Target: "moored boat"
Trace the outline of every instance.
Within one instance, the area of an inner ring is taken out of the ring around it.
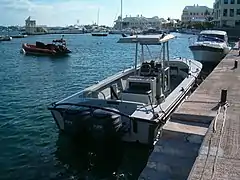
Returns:
[[[191,50],[195,60],[197,60],[201,62],[208,62],[217,63],[221,60],[228,54],[231,49],[231,48],[228,44],[228,37],[226,32],[225,31],[213,30],[203,30],[205,31],[201,31],[196,42],[189,46],[190,50]]]
[[[11,41],[12,39],[12,37],[10,36],[0,36],[0,41]]]
[[[59,129],[64,132],[71,135],[78,135],[91,137],[95,141],[116,140],[121,140],[127,142],[136,142],[153,146],[158,139],[162,128],[169,116],[180,103],[186,98],[200,73],[202,68],[202,64],[196,60],[178,59],[174,59],[170,60],[169,49],[169,41],[175,37],[170,34],[161,34],[159,35],[143,35],[131,36],[120,38],[119,43],[127,43],[134,44],[136,48],[135,61],[134,67],[120,72],[84,90],[72,95],[49,106],[48,108],[51,112]],[[158,58],[149,60],[144,58],[151,45],[160,46],[160,54]],[[139,60],[138,51],[140,45],[141,47],[141,57]]]
[[[18,34],[20,35],[12,35],[12,38],[26,38],[27,36],[28,35],[24,35]]]
[[[24,43],[22,46],[22,51],[24,54],[37,55],[53,56],[57,56],[66,55],[72,52],[66,47],[66,42],[63,38],[59,40],[53,40],[51,44],[45,44],[41,42],[37,41],[36,44],[30,44]]]
[[[108,36],[108,32],[92,32],[91,35],[94,36]]]

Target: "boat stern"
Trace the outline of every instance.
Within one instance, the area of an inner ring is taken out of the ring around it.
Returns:
[[[61,109],[59,109],[55,108],[53,104],[49,106],[48,109],[48,111],[49,109],[54,119],[56,124],[57,124],[59,130],[64,131],[65,129],[65,122],[62,114]]]

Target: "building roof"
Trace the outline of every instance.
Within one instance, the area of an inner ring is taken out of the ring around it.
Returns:
[[[139,16],[135,17],[128,16],[128,17],[123,18],[123,22],[161,22],[165,20],[162,18],[157,17],[159,16],[150,17],[152,18],[147,18],[143,16]],[[120,22],[121,20],[121,18],[119,18],[114,22]]]
[[[214,10],[206,6],[201,6],[195,5],[193,6],[187,6],[182,10],[185,11],[206,11],[207,10],[211,11]]]
[[[221,35],[225,35],[228,34],[224,31],[216,30],[203,30],[205,31],[201,31],[200,34],[212,34]]]

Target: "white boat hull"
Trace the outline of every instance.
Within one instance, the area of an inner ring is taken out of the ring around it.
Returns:
[[[206,49],[206,48],[199,47],[195,49],[194,46],[190,46],[190,48],[192,52],[194,59],[201,62],[217,63],[223,59],[229,52],[229,48],[223,48],[219,49],[215,48],[210,48]]]

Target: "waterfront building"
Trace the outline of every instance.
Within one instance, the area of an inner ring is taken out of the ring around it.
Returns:
[[[25,28],[26,34],[32,35],[35,34],[43,34],[47,33],[47,29],[46,26],[37,26],[36,24],[36,20],[31,20],[31,19],[30,15],[25,21]]]
[[[240,26],[240,0],[215,0],[214,5],[214,21],[216,26],[221,27],[233,27]]]
[[[195,4],[192,6],[186,6],[183,10],[181,18],[182,23],[183,22],[204,22],[210,18],[211,18],[213,13],[213,9],[206,6],[200,6],[197,4],[196,6]]]
[[[156,28],[160,29],[162,26],[163,22],[165,22],[166,21],[162,18],[157,17],[159,16],[155,16],[151,18],[147,18],[141,15],[137,15],[136,17],[127,16],[121,20],[121,16],[117,17],[119,18],[115,21],[114,29],[121,29],[121,22],[122,24],[122,28],[125,29],[144,29],[149,27]]]
[[[36,31],[36,21],[35,20],[31,20],[31,19],[30,15],[25,21],[25,30],[27,34],[34,34]]]

